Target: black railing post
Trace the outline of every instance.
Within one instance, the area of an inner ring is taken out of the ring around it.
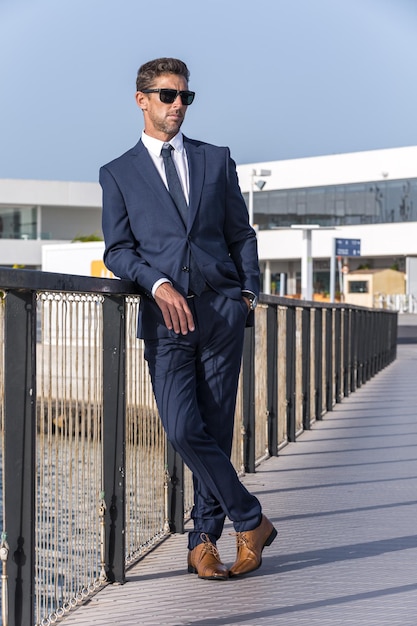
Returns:
[[[302,312],[302,417],[303,429],[310,429],[310,370],[311,350],[310,346],[311,340],[311,330],[310,326],[311,322],[310,307],[303,307]]]
[[[369,352],[368,353],[369,345],[369,338],[367,324],[368,315],[366,310],[362,310],[361,313],[362,324],[361,333],[362,337],[361,338],[362,358],[361,359],[362,363],[361,384],[365,384],[367,380],[367,371]]]
[[[369,317],[370,341],[370,353],[369,374],[369,378],[372,378],[375,374],[377,370],[377,339],[379,335],[380,331],[380,317],[378,314],[372,315],[372,312]]]
[[[356,391],[357,385],[358,356],[357,348],[358,342],[358,335],[357,337],[358,329],[358,309],[351,309],[350,314],[350,318],[351,322],[350,325],[350,392]]]
[[[4,383],[4,477],[4,529],[10,549],[7,569],[9,584],[8,604],[9,610],[9,626],[26,626],[34,624],[35,533],[36,399],[36,299],[34,291],[15,292],[11,291],[6,294],[5,309],[4,356],[5,360]]]
[[[296,310],[295,306],[288,306],[286,313],[286,391],[287,413],[287,438],[289,442],[294,442],[296,438],[295,395],[295,377],[296,339],[295,324]]]
[[[384,312],[380,312],[378,317],[379,319],[378,346],[377,344],[377,370],[378,372],[385,367],[386,361],[386,341],[388,336],[389,324],[389,315]]]
[[[278,362],[278,335],[277,312],[277,307],[270,304],[267,310],[267,387],[268,409],[268,452],[270,456],[276,456],[278,453]]]
[[[375,342],[376,334],[378,331],[378,316],[375,316],[375,320],[374,320],[371,312],[369,310],[368,315],[369,343],[369,347],[370,355],[368,367],[368,378],[369,380],[374,376],[375,372],[375,367],[376,351]]]
[[[335,320],[334,324],[335,334],[334,340],[335,362],[335,402],[340,403],[342,399],[342,382],[341,373],[342,369],[341,366],[342,344],[342,330],[341,326],[342,310],[339,306],[334,311]]]
[[[390,314],[390,319],[391,333],[390,333],[392,344],[391,342],[390,358],[390,362],[396,359],[397,355],[398,330],[398,310],[397,312]]]
[[[107,507],[106,522],[106,563],[108,580],[112,582],[125,583],[125,514],[126,503],[125,484],[126,408],[126,356],[125,299],[123,295],[116,296],[105,296],[103,304],[103,469],[105,502]]]
[[[325,309],[326,322],[325,329],[325,345],[326,361],[325,365],[326,379],[326,383],[325,387],[326,393],[326,411],[332,411],[333,407],[333,309],[330,307]]]
[[[363,378],[363,367],[364,363],[363,359],[364,355],[364,347],[363,340],[364,342],[363,323],[363,311],[359,309],[356,312],[356,320],[357,322],[355,327],[356,335],[355,339],[356,343],[357,364],[356,377],[356,388],[360,388],[362,386]]]
[[[322,308],[316,308],[314,315],[314,326],[315,330],[314,334],[315,374],[314,376],[315,380],[314,384],[315,392],[315,420],[322,420],[322,341]]]
[[[350,393],[350,374],[351,352],[351,313],[350,309],[345,307],[343,310],[343,393],[344,397],[348,397]]]
[[[255,366],[254,362],[255,358],[255,336],[254,327],[245,328],[245,336],[243,352],[242,371],[243,395],[243,426],[245,435],[244,446],[244,454],[243,463],[245,472],[251,473],[255,472]]]
[[[390,335],[391,341],[390,350],[389,363],[396,359],[397,355],[398,328],[398,316],[399,314],[397,310],[395,313],[390,313],[390,320],[389,324],[390,328]]]
[[[360,322],[359,340],[358,353],[360,356],[360,362],[361,366],[360,373],[360,387],[366,382],[365,374],[366,370],[366,351],[367,347],[366,328],[366,311],[360,310],[359,318]]]
[[[362,372],[361,381],[362,385],[366,383],[368,379],[369,348],[369,331],[367,322],[368,320],[368,312],[364,310],[362,312],[362,339],[361,343],[362,347]]]
[[[168,522],[171,533],[184,533],[184,464],[180,456],[175,450],[170,442],[167,442],[167,469],[169,478],[168,487]]]

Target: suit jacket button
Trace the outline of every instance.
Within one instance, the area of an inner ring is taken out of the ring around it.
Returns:
[[[185,266],[184,265],[181,269],[183,270],[181,271],[188,272],[189,272],[189,267]]]

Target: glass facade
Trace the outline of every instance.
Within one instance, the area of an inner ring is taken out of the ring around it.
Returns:
[[[7,239],[37,239],[37,207],[0,207],[0,238]]]
[[[337,226],[394,222],[417,221],[417,178],[400,180],[392,180],[297,189],[262,191],[254,193],[254,223],[262,230],[273,229],[279,227],[288,227],[294,224],[317,224],[321,226]],[[247,203],[249,194],[245,194]]]

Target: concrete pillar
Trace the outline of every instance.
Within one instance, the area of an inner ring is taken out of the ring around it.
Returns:
[[[268,260],[266,261],[265,262],[264,275],[263,288],[263,292],[266,294],[271,294],[271,272],[270,261]]]

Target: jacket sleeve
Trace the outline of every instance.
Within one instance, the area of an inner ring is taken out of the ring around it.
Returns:
[[[151,295],[152,287],[156,281],[167,276],[151,266],[140,256],[139,245],[133,234],[130,226],[128,214],[122,191],[112,173],[106,165],[100,169],[99,179],[103,194],[103,203],[102,226],[105,242],[104,263],[117,277],[134,281],[147,295]]]
[[[248,211],[239,186],[235,162],[231,158],[227,149],[226,166],[226,206],[224,230],[230,256],[234,262],[240,277],[242,290],[248,290],[259,296],[260,284],[259,267],[256,234],[249,222]]]

